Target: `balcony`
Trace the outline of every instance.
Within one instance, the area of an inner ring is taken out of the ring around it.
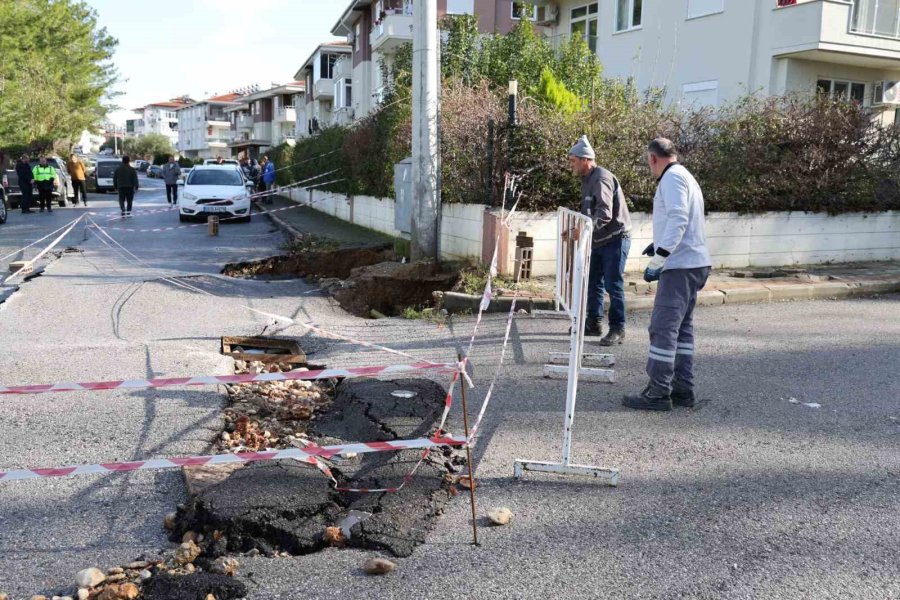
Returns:
[[[334,79],[326,79],[322,78],[315,82],[314,87],[314,97],[308,97],[308,101],[316,100],[324,98],[333,98],[334,92]]]
[[[292,106],[286,106],[280,107],[275,111],[275,120],[279,122],[288,122],[292,123],[296,121],[296,109]]]
[[[900,30],[898,26],[898,12],[900,0],[854,0],[850,2],[839,0],[796,0],[795,4],[778,0],[774,9],[772,44],[773,55],[777,57],[791,57],[867,68],[886,69],[896,69],[900,55]]]
[[[390,53],[403,44],[412,41],[412,32],[413,18],[410,10],[402,8],[386,9],[382,19],[372,27],[370,41],[373,52]]]
[[[235,126],[236,130],[241,131],[251,130],[253,127],[253,117],[250,115],[241,115],[236,118],[235,122]]]

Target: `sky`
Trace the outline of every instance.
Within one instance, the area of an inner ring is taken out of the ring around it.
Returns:
[[[195,99],[226,93],[236,88],[258,83],[263,89],[273,83],[288,83],[318,44],[335,38],[329,32],[349,4],[347,0],[156,0],[86,0],[97,12],[100,25],[119,41],[113,60],[118,69],[120,80],[115,89],[123,93],[112,101],[122,108],[111,113],[111,120],[120,125],[133,116],[132,109],[186,94]]]

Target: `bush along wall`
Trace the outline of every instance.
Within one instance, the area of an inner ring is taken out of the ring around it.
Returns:
[[[523,175],[520,210],[551,211],[562,205],[577,208],[580,182],[568,169],[567,151],[581,134],[588,134],[601,164],[617,175],[633,210],[650,211],[656,184],[645,164],[645,147],[652,138],[662,135],[672,138],[680,148],[680,160],[694,173],[703,188],[707,210],[745,213],[780,211],[842,212],[900,210],[900,128],[878,126],[871,110],[852,102],[837,101],[809,94],[767,98],[747,96],[717,109],[679,109],[663,104],[664,90],[638,91],[627,82],[603,79],[596,58],[578,36],[554,49],[524,20],[508,35],[477,36],[477,23],[470,17],[453,17],[443,23],[447,34],[444,49],[441,117],[442,201],[498,205],[506,170]],[[389,90],[380,109],[349,126],[331,126],[283,151],[276,160],[279,166],[294,165],[278,183],[298,181],[335,170],[317,181],[342,180],[324,187],[344,194],[393,197],[393,165],[411,154],[411,49],[407,45],[390,66],[381,65]],[[507,125],[507,82],[511,77],[519,80],[520,98],[517,127]]]

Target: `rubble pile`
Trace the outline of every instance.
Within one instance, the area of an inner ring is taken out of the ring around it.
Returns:
[[[328,383],[295,380],[260,383],[232,384],[226,386],[230,406],[224,411],[225,429],[218,442],[219,449],[228,452],[238,452],[307,446],[308,423],[316,419],[316,415],[329,405],[333,396],[333,389]],[[237,360],[235,364],[235,374],[253,374],[309,370],[305,368],[295,369],[287,363],[267,363]]]

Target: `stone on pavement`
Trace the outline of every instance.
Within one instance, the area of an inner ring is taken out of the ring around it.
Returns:
[[[89,588],[94,587],[106,580],[106,575],[100,570],[96,568],[88,568],[80,571],[76,574],[75,581],[76,585],[80,588]]]
[[[364,564],[363,568],[366,573],[372,575],[381,575],[389,573],[396,569],[396,564],[386,559],[380,558],[374,558],[369,560]]]
[[[488,512],[488,517],[492,524],[500,526],[506,525],[510,523],[513,515],[511,510],[506,507],[499,507],[501,508],[494,509]]]

